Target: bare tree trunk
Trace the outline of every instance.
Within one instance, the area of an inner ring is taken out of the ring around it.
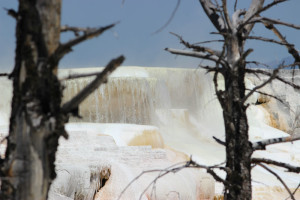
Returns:
[[[55,74],[57,63],[49,64],[48,59],[58,46],[60,37],[60,22],[61,0],[19,0],[19,9],[18,9],[16,34],[17,40],[15,63],[15,67],[12,75],[14,91],[13,90],[12,111],[10,121],[10,126],[6,156],[2,171],[7,178],[2,181],[2,198],[7,199],[42,200],[47,198],[48,191],[52,181],[56,175],[54,169],[55,154],[57,149],[59,136],[64,133],[64,124],[65,120],[60,111],[61,97],[61,86]]]
[[[225,185],[225,199],[240,200],[251,200],[251,162],[252,148],[248,139],[248,125],[246,113],[247,108],[243,102],[245,95],[245,85],[244,81],[245,75],[245,64],[243,59],[242,62],[240,58],[243,51],[243,42],[238,41],[238,37],[232,34],[228,39],[227,52],[227,59],[229,66],[228,71],[224,73],[225,89],[223,95],[218,95],[223,111],[226,139],[226,165],[227,169],[231,169],[227,172],[226,181],[232,185]]]

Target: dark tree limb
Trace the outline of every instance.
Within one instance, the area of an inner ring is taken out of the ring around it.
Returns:
[[[263,63],[256,61],[246,61],[246,64],[253,64],[257,66],[260,66],[261,65],[268,68],[271,68],[271,66],[264,63]]]
[[[175,7],[171,14],[171,15],[165,24],[153,33],[154,34],[156,34],[160,32],[164,29],[170,24],[176,13],[180,5],[181,0],[177,0],[176,6]]]
[[[254,151],[257,150],[265,150],[266,146],[269,145],[281,143],[291,142],[295,141],[300,140],[300,136],[299,134],[297,135],[290,136],[288,137],[284,137],[268,139],[252,143],[252,147]]]
[[[292,200],[296,200],[294,196],[288,187],[285,183],[280,177],[279,175],[269,168],[262,164],[257,164],[269,172],[277,178],[282,184],[290,195],[290,196]]]
[[[116,25],[116,23],[104,27],[98,28],[87,28],[84,32],[84,34],[77,37],[65,43],[59,45],[59,46],[49,59],[49,62],[52,63],[56,63],[63,58],[63,56],[72,51],[72,47],[73,47],[78,44],[89,39],[91,39],[100,35],[107,30],[110,29]]]
[[[11,74],[5,73],[0,73],[0,77],[3,76],[9,76]]]
[[[261,94],[275,99],[286,106],[289,106],[287,104],[283,102],[284,101],[276,96],[263,92],[257,90],[254,92]],[[246,90],[251,91],[253,90],[251,89],[247,89],[246,87]]]
[[[233,30],[233,26],[228,13],[227,4],[227,0],[222,0],[222,4],[224,16],[225,21],[228,27],[228,30],[231,30],[229,31]]]
[[[221,52],[219,51],[214,50],[207,47],[204,47],[188,43],[187,41],[183,40],[182,36],[179,36],[179,35],[172,32],[169,33],[175,36],[179,39],[181,44],[182,44],[186,47],[192,49],[197,52],[203,52],[218,56],[218,58],[221,54]]]
[[[244,39],[247,39],[258,40],[266,42],[269,42],[281,45],[288,46],[294,46],[294,44],[287,43],[285,42],[279,41],[272,39],[262,37],[256,36],[249,36]]]
[[[223,141],[214,136],[213,135],[213,139],[218,143],[224,146],[226,146],[226,143]]]
[[[248,22],[251,23],[259,23],[257,22],[266,23],[275,24],[285,26],[296,29],[300,30],[300,26],[298,25],[293,24],[285,22],[278,20],[273,19],[265,17],[256,17],[254,18]]]
[[[281,42],[289,44],[289,43],[286,39],[281,33],[273,24],[267,23],[265,21],[264,25],[267,29],[272,30],[273,33],[278,37]],[[285,45],[288,51],[293,57],[295,61],[293,62],[297,62],[300,63],[300,57],[299,53],[294,47],[294,46],[289,45]],[[297,66],[300,68],[300,65]]]
[[[273,71],[272,75],[270,75],[268,79],[261,84],[256,86],[243,98],[242,102],[245,102],[253,93],[259,89],[263,88],[265,86],[273,80],[275,79],[279,71],[282,67],[282,66],[278,68]]]
[[[165,50],[173,54],[187,56],[199,58],[212,61],[217,62],[219,58],[217,56],[213,55],[206,54],[199,52],[191,51],[181,50],[169,48],[165,48]],[[222,61],[220,62],[222,65],[225,64],[226,61],[222,59]]]
[[[77,74],[71,74],[66,77],[65,77],[59,80],[62,81],[73,79],[88,77],[92,76],[96,76],[100,74],[102,72],[93,72],[93,73]]]
[[[18,12],[13,9],[2,8],[6,11],[7,11],[7,14],[13,18],[17,20],[18,20],[19,14]]]
[[[124,56],[119,56],[119,57],[110,61],[109,63],[101,73],[97,75],[97,77],[88,85],[83,89],[74,97],[69,101],[65,103],[62,107],[62,112],[66,113],[70,113],[71,112],[75,109],[78,108],[79,104],[97,88],[101,84],[106,82],[108,77],[117,67],[121,65],[125,58]]]
[[[209,41],[205,41],[193,43],[193,45],[202,44],[208,43],[219,42],[224,42],[224,40],[207,40]]]
[[[224,32],[224,34],[227,30],[227,27],[224,21],[220,15],[219,16],[218,11],[219,11],[216,5],[211,2],[211,0],[199,0],[200,3],[206,14],[215,27],[219,32]]]
[[[252,157],[251,162],[257,164],[262,163],[274,165],[280,167],[287,169],[288,172],[300,173],[300,167],[298,166],[294,166],[286,163],[275,161],[270,159],[262,158],[253,158]]]
[[[260,74],[267,76],[272,76],[273,73],[268,72],[264,70],[258,69],[245,69],[246,74],[247,73]],[[279,80],[279,81],[288,85],[298,90],[300,90],[300,86],[288,81],[284,79],[279,76],[276,76],[275,79]],[[298,65],[300,64],[296,63],[294,64],[285,66],[288,67]]]

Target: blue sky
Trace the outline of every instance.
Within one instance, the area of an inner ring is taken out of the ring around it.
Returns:
[[[120,21],[118,25],[97,38],[88,41],[74,48],[74,51],[65,57],[60,64],[61,68],[104,66],[110,59],[124,53],[126,60],[123,65],[130,66],[147,66],[176,67],[192,67],[196,68],[201,61],[199,59],[176,56],[170,54],[164,51],[165,47],[179,48],[183,48],[175,37],[168,33],[173,32],[183,36],[185,40],[192,42],[197,42],[212,39],[218,39],[218,37],[208,34],[215,30],[204,13],[198,0],[181,0],[179,8],[174,18],[168,26],[161,32],[156,34],[152,34],[166,22],[175,7],[177,0],[126,0],[123,6],[121,0],[64,0],[62,10],[62,25],[82,26],[97,27]],[[7,16],[5,10],[0,9],[0,61],[1,71],[7,71],[11,70],[14,64],[15,37],[15,21],[11,17]],[[258,42],[249,42],[246,46],[256,48],[249,59],[268,62],[274,60],[279,60],[289,55],[285,48],[275,45]],[[291,0],[280,5],[265,13],[266,16],[287,21],[296,24],[300,24],[300,0]],[[293,42],[300,50],[300,30],[293,30],[288,28],[278,27],[284,32],[287,37],[288,41]],[[255,35],[268,36],[275,39],[270,31],[264,30],[264,26],[258,25],[253,31]],[[13,8],[17,9],[17,0],[0,0],[0,8]],[[251,1],[240,0],[238,6],[241,8],[247,8]],[[62,36],[61,40],[65,41],[74,35],[68,34]],[[219,48],[219,44],[213,44],[212,47]],[[231,0],[227,2],[235,2]]]

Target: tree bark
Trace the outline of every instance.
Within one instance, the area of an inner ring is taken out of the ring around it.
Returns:
[[[57,68],[56,64],[49,64],[48,59],[58,46],[60,38],[60,24],[61,0],[19,0],[19,6],[17,14],[17,25],[16,30],[17,44],[14,70],[10,77],[13,81],[13,88],[12,111],[10,121],[10,126],[6,156],[4,161],[2,161],[1,176],[7,177],[2,182],[2,189],[1,199],[9,199],[40,200],[47,199],[47,195],[52,181],[56,176],[54,168],[55,154],[57,149],[59,136],[65,133],[64,128],[65,117],[61,114],[60,109],[62,90],[60,83],[57,78],[55,73]]]

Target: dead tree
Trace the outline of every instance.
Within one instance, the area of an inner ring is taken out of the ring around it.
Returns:
[[[224,199],[239,200],[250,200],[252,191],[251,188],[251,171],[252,155],[255,150],[264,148],[265,146],[273,143],[286,141],[286,138],[277,139],[259,142],[253,144],[249,141],[248,134],[249,129],[246,112],[248,105],[246,102],[249,96],[275,79],[277,79],[298,89],[300,88],[292,83],[278,76],[278,71],[287,66],[282,66],[270,73],[263,70],[247,69],[248,62],[247,57],[254,49],[245,49],[245,40],[254,39],[286,46],[290,54],[295,58],[295,62],[292,66],[298,65],[300,61],[298,51],[296,51],[293,45],[289,43],[275,27],[275,25],[282,25],[300,30],[300,26],[260,16],[262,13],[276,5],[286,1],[287,0],[276,0],[266,5],[264,0],[253,0],[248,10],[236,9],[237,0],[235,2],[234,11],[231,17],[227,7],[227,0],[218,1],[204,0],[198,0],[207,16],[218,32],[215,33],[224,37],[216,42],[223,42],[223,50],[215,50],[207,47],[191,44],[185,41],[179,36],[175,34],[186,48],[192,49],[192,51],[186,50],[180,50],[167,48],[166,50],[173,54],[179,55],[190,56],[206,60],[215,63],[213,66],[201,66],[210,72],[214,72],[214,78],[215,92],[223,110],[223,118],[224,118],[226,142],[217,141],[226,146],[226,180],[223,181],[225,188]],[[246,94],[247,89],[244,81],[246,73],[252,73],[261,74],[270,77],[264,82]],[[280,40],[276,40],[257,36],[253,36],[251,31],[256,23],[263,23],[267,29],[271,29]],[[218,76],[223,76],[225,84],[225,90],[218,88]],[[296,137],[288,139],[296,140],[300,138]],[[261,162],[256,159],[255,162]]]
[[[61,105],[63,87],[57,77],[57,69],[59,61],[76,45],[88,39],[98,36],[115,25],[113,24],[98,28],[84,28],[70,27],[64,26],[62,29],[60,24],[61,12],[61,0],[20,0],[19,3],[18,11],[8,10],[9,14],[13,13],[17,23],[16,32],[16,47],[15,66],[13,71],[9,76],[13,82],[13,90],[12,109],[10,121],[9,134],[7,138],[7,147],[5,159],[1,161],[1,188],[0,199],[15,200],[23,199],[26,200],[46,200],[50,184],[56,176],[54,162],[60,136],[69,137],[64,129],[64,125],[68,120],[69,114],[76,114],[79,104],[95,89],[102,83],[107,81],[107,76],[124,61],[124,56],[111,60],[102,73],[96,74],[96,78],[76,96],[68,102],[63,105]],[[75,38],[65,43],[60,43],[60,35],[62,31],[73,31],[75,34]]]

